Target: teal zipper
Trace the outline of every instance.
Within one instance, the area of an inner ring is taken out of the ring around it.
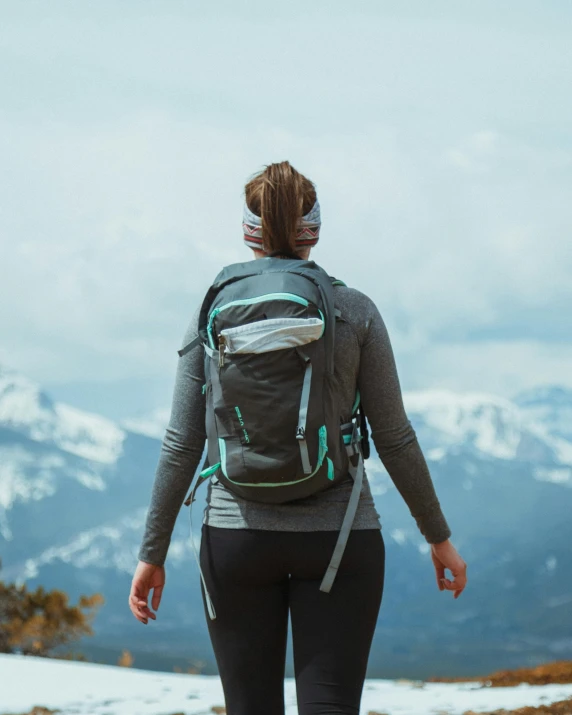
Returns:
[[[246,305],[255,304],[267,300],[289,300],[298,303],[307,307],[310,303],[305,299],[292,293],[270,293],[264,295],[252,298],[235,300],[214,309],[210,314],[207,326],[207,330],[210,347],[214,350],[214,340],[212,334],[212,325],[215,317],[223,310],[229,307],[240,305]]]

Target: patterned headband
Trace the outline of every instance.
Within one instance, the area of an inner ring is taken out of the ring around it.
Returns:
[[[308,213],[298,219],[296,238],[296,247],[311,246],[315,245],[318,241],[321,222],[320,210],[321,209],[317,198],[315,204]],[[243,225],[244,240],[245,244],[252,248],[263,250],[262,229],[262,222],[261,218],[252,212],[248,207],[245,200],[243,208]]]

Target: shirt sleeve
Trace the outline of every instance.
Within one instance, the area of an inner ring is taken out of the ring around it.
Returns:
[[[202,391],[204,381],[204,351],[200,343],[179,359],[176,374],[170,418],[162,444],[154,480],[144,533],[138,556],[139,560],[152,564],[164,565],[177,517],[202,456],[206,440],[205,423],[205,398]],[[198,321],[199,309],[197,309],[186,332],[182,347],[191,342],[198,335]]]
[[[380,458],[389,475],[408,507],[426,541],[430,543],[439,543],[449,538],[452,533],[442,512],[429,470],[412,425],[405,412],[395,359],[386,326],[374,302],[368,299],[369,306],[366,330],[361,347],[358,385],[364,410],[371,429],[371,436]]]

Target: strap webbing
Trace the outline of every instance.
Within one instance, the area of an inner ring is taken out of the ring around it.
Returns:
[[[192,509],[195,498],[195,493],[198,485],[207,480],[198,476],[187,500],[184,502],[190,501],[190,506],[189,510],[190,518],[190,536],[191,544],[204,590],[208,613],[211,620],[216,619],[216,614],[213,603],[207,588],[203,573],[201,568],[199,555],[196,548],[193,536],[192,513]]]
[[[200,336],[196,336],[193,340],[181,349],[177,351],[180,357],[184,356],[187,353],[195,347],[201,342]]]
[[[305,474],[309,474],[312,472],[307,443],[305,435],[306,423],[310,392],[312,372],[312,365],[309,357],[299,350],[297,351],[304,360],[306,365],[305,370],[301,395],[298,424],[296,436],[299,442],[300,452],[303,469]]]
[[[354,481],[348,504],[333,554],[320,586],[320,590],[324,592],[330,591],[337,573],[351,530],[359,502],[363,480],[364,470],[363,458],[358,445],[358,463],[356,467],[350,462],[349,471]],[[356,446],[349,444],[347,448]]]
[[[199,336],[197,336],[189,343],[181,349],[177,351],[180,357],[184,356],[186,354],[195,347],[200,344],[202,344],[205,351],[210,357],[218,357],[218,351],[215,351],[206,344],[203,344]]]

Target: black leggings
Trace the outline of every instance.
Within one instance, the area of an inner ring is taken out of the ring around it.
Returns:
[[[385,566],[385,546],[380,529],[352,530],[334,583],[329,593],[320,592],[319,586],[328,564],[338,535],[338,531],[292,532],[211,527],[203,524],[200,553],[201,568],[216,611],[216,620],[209,619],[203,599],[210,636],[223,687],[228,715],[284,715],[284,682],[289,610],[292,626],[292,645],[299,715],[358,715],[369,654],[382,598]]]

